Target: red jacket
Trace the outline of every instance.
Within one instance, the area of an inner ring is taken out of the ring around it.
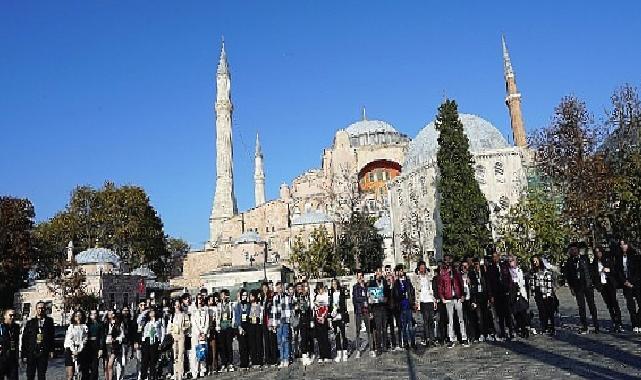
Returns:
[[[438,279],[438,295],[441,300],[450,300],[454,298],[453,291],[458,299],[462,299],[463,295],[463,284],[462,277],[459,271],[450,268],[446,269],[440,269]],[[451,271],[453,271],[453,276],[451,276]]]

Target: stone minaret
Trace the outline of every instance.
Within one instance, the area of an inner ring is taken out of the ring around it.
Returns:
[[[518,91],[516,83],[515,77],[505,39],[502,35],[503,60],[504,66],[504,75],[505,79],[507,96],[506,97],[506,104],[509,110],[513,134],[514,144],[519,147],[526,148],[527,146],[526,136],[521,109],[521,95]]]
[[[209,246],[214,246],[219,242],[222,231],[222,223],[226,220],[237,214],[236,198],[234,193],[233,174],[232,121],[233,106],[231,100],[230,89],[231,79],[223,40],[220,58],[217,70],[216,79],[217,89],[215,106],[216,122],[216,184],[214,200],[210,220],[210,235]]]
[[[255,189],[255,206],[259,206],[265,203],[265,178],[263,160],[263,155],[260,144],[258,132],[256,136],[255,157],[255,171],[254,175]]]

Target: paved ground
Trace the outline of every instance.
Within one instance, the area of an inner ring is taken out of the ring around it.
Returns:
[[[392,352],[376,358],[351,359],[346,363],[315,364],[306,368],[297,363],[286,370],[271,369],[221,374],[207,379],[360,379],[456,379],[576,379],[580,378],[601,379],[641,379],[641,335],[627,331],[621,334],[576,335],[576,305],[567,288],[561,288],[559,292],[562,326],[555,337],[537,335],[525,340],[473,344],[470,348],[457,347],[449,349],[439,347],[426,350],[420,349],[418,353]],[[57,360],[46,378],[56,380],[64,378],[61,360]],[[607,314],[600,296],[596,296],[600,319],[607,320]],[[628,321],[625,305],[621,298],[620,303],[625,321]],[[132,373],[134,369],[130,368],[127,373]],[[604,322],[606,328],[609,322]]]

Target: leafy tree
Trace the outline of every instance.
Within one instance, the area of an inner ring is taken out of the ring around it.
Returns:
[[[300,272],[311,278],[318,278],[326,274],[331,275],[341,274],[342,268],[341,261],[336,257],[334,246],[325,227],[321,226],[316,228],[311,232],[308,245],[304,243],[300,236],[296,237],[292,249],[290,260]]]
[[[366,272],[372,272],[377,268],[381,266],[384,258],[383,239],[374,225],[375,220],[361,211],[353,211],[349,220],[342,224],[340,229],[341,233],[338,245],[338,253],[344,267],[352,271],[360,269]]]
[[[34,223],[33,219],[35,215],[32,203],[27,199],[21,199],[5,196],[1,196],[0,201],[0,306],[5,307],[13,305],[13,295],[23,284],[32,262],[37,261],[37,252],[33,248],[31,242],[31,236]]]
[[[163,224],[155,209],[151,205],[145,190],[137,186],[125,186],[119,187],[107,181],[101,189],[95,189],[89,186],[79,186],[72,192],[70,200],[66,208],[51,219],[38,225],[36,229],[36,243],[40,250],[50,252],[48,256],[53,260],[62,258],[60,253],[71,239],[74,243],[74,251],[78,252],[99,245],[113,250],[119,254],[123,262],[132,269],[143,264],[147,265],[161,278],[166,278],[170,272],[171,254],[168,248],[167,236],[163,233]]]
[[[88,292],[86,281],[86,275],[82,269],[78,266],[74,259],[72,262],[60,262],[57,268],[60,270],[60,275],[52,279],[48,284],[49,290],[62,299],[64,311],[68,313],[78,309],[89,310],[94,307],[97,307],[101,302],[100,298],[96,295]]]
[[[594,123],[593,119],[583,102],[573,97],[565,97],[556,108],[550,125],[537,133],[532,141],[536,151],[536,168],[551,191],[558,192],[562,197],[562,214],[569,227],[570,238],[574,240],[590,241],[598,234],[601,238],[605,233],[603,219],[609,206],[609,194],[613,184],[611,171],[603,153],[598,150],[604,136],[604,129]]]
[[[491,240],[491,235],[488,228],[489,220],[489,210],[486,198],[481,191],[472,166],[473,161],[469,148],[469,141],[463,130],[463,125],[459,119],[456,101],[447,99],[439,108],[435,124],[439,133],[437,159],[438,172],[437,183],[439,210],[442,223],[442,236],[443,252],[451,254],[456,257],[467,255],[481,255],[485,247]]]
[[[535,254],[548,256],[552,262],[557,263],[564,257],[567,244],[568,233],[556,200],[545,193],[542,189],[532,188],[518,203],[512,206],[501,222],[502,243],[504,250],[524,260],[529,260]]]

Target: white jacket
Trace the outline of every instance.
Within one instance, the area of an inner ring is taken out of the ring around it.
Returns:
[[[210,326],[210,319],[208,307],[202,305],[201,307],[193,309],[191,316],[191,335],[195,342],[198,340],[200,334],[208,335]]]
[[[88,338],[88,328],[84,323],[79,325],[69,325],[65,335],[64,348],[70,350],[72,354],[77,354],[83,351],[83,350]]]

